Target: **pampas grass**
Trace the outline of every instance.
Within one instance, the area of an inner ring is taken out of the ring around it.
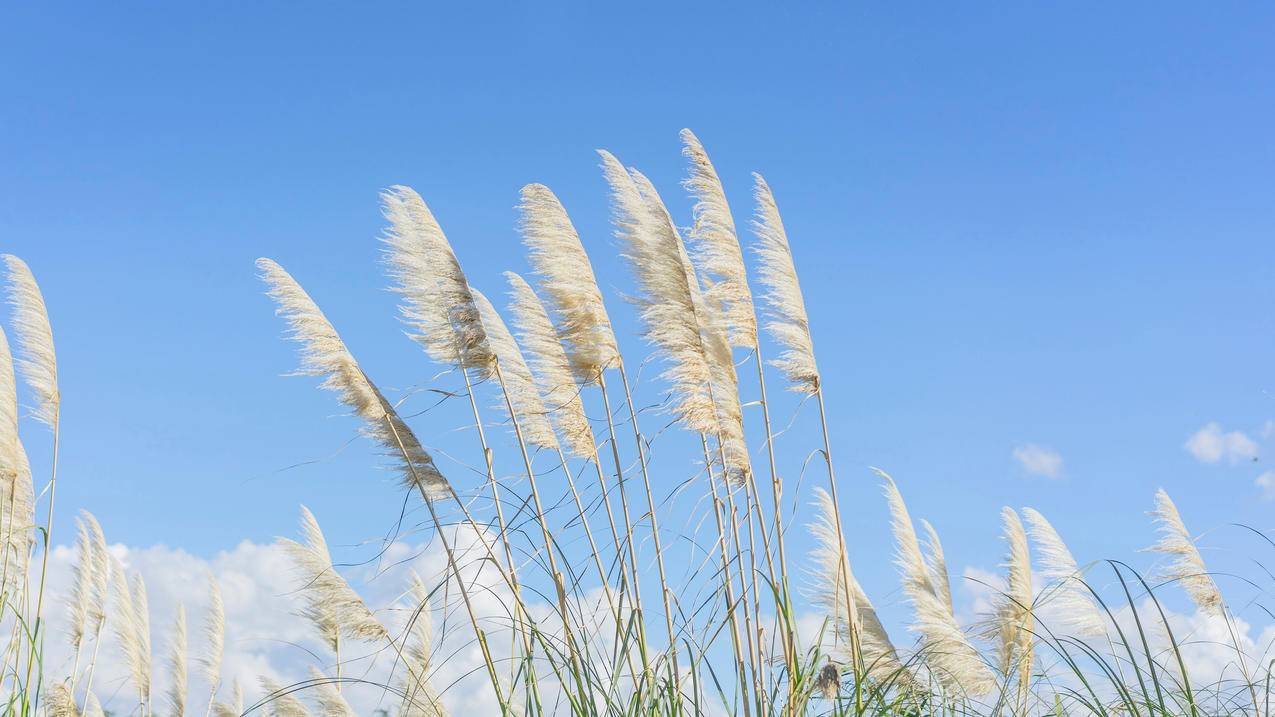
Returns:
[[[338,656],[341,636],[360,641],[380,641],[388,638],[389,634],[360,597],[334,567],[324,536],[314,515],[302,505],[300,525],[303,542],[280,537],[278,543],[292,560],[298,574],[298,586],[307,603],[306,617],[310,619],[315,628]]]
[[[860,664],[863,671],[873,679],[880,681],[898,680],[904,670],[895,648],[869,599],[852,572],[842,536],[838,532],[837,521],[830,495],[821,488],[814,487],[816,516],[810,528],[817,546],[813,554],[814,603],[826,611],[834,627],[833,654],[841,665]]]
[[[683,129],[680,134],[684,144],[683,155],[690,161],[690,175],[683,184],[696,200],[693,210],[694,223],[690,233],[702,273],[713,282],[706,294],[707,300],[721,307],[722,323],[728,328],[731,344],[751,349],[757,346],[757,327],[751,292],[749,287],[742,253],[725,191],[705,149],[691,130]]]
[[[60,401],[57,364],[52,331],[43,296],[33,274],[25,262],[14,255],[2,255],[8,269],[8,298],[13,311],[12,321],[18,340],[20,360],[17,364],[36,400],[31,417],[51,427],[56,425]]]
[[[501,405],[503,410],[512,411],[510,419],[516,421],[523,440],[532,445],[553,450],[558,449],[558,443],[549,419],[549,413],[542,400],[533,376],[516,341],[496,309],[485,295],[475,289],[471,289],[492,352],[500,363],[504,393],[510,406]]]
[[[221,680],[245,669],[226,655],[226,606],[211,574],[197,670],[209,690],[206,714],[351,717],[370,704],[390,717],[437,717],[460,688],[460,712],[593,717],[674,717],[719,713],[761,717],[896,717],[900,715],[1266,714],[1271,668],[1257,658],[1167,494],[1157,493],[1155,515],[1170,585],[1183,587],[1199,611],[1187,622],[1158,603],[1165,586],[1129,581],[1130,567],[1110,560],[1126,604],[1103,603],[1052,525],[1035,510],[1013,511],[1001,511],[1007,550],[1005,589],[985,606],[954,605],[948,555],[928,521],[923,546],[897,484],[882,472],[886,505],[860,499],[858,477],[837,481],[822,382],[787,236],[768,186],[757,177],[757,260],[778,367],[797,391],[817,402],[821,435],[790,431],[784,446],[827,464],[827,488],[796,484],[791,508],[784,505],[765,390],[766,367],[744,260],[723,184],[698,138],[685,131],[691,223],[685,245],[674,214],[648,177],[601,152],[621,252],[635,278],[640,334],[664,363],[672,421],[700,435],[704,465],[690,470],[653,456],[660,433],[643,434],[640,413],[590,261],[560,201],[541,184],[523,187],[518,222],[530,255],[532,283],[507,272],[516,337],[488,298],[472,288],[430,208],[412,190],[397,186],[385,192],[385,257],[409,332],[430,356],[463,375],[494,502],[479,507],[496,514],[494,537],[442,475],[402,415],[367,376],[313,300],[277,263],[263,258],[257,265],[301,355],[301,374],[316,376],[355,416],[420,504],[397,506],[404,525],[424,507],[448,565],[435,585],[410,572],[409,589],[387,605],[370,602],[339,572],[316,519],[303,506],[301,539],[278,541],[296,568],[296,601],[317,632],[299,647],[323,643],[307,678],[288,685],[265,678],[263,699],[245,709],[238,681],[223,690]],[[103,656],[124,666],[103,677],[102,696],[136,693],[137,705],[111,708],[152,717],[151,632],[146,584],[111,557],[99,521],[86,512],[75,522],[72,576],[56,600],[74,657],[48,659],[41,596],[28,562],[38,536],[48,557],[51,526],[35,525],[33,479],[19,435],[17,378],[4,334],[0,332],[0,522],[4,555],[0,624],[11,626],[0,681],[9,687],[6,717],[103,717],[92,683],[107,621],[116,645]],[[24,263],[9,257],[10,292],[36,419],[57,427],[56,364],[42,298]],[[871,577],[882,547],[843,531],[839,488],[847,517],[874,522],[888,511],[915,643],[895,646],[882,619],[899,593],[879,586],[880,615],[850,566]],[[825,618],[817,640],[799,641],[796,625],[812,616],[790,601],[783,537],[804,497],[813,497],[810,605]],[[733,352],[738,347],[754,357],[774,493],[774,522],[763,520],[752,473],[743,397]],[[502,502],[498,488],[510,457],[487,443],[476,395],[498,383],[527,480],[515,474]],[[180,605],[165,644],[164,717],[189,714],[187,616]],[[1216,683],[1202,686],[1194,650],[1221,617],[1235,655]],[[635,442],[628,463],[620,451],[607,384],[612,369],[619,373]],[[456,525],[473,530],[485,553],[462,569],[453,546]],[[663,615],[642,605],[641,582],[653,583],[645,541],[654,544]],[[492,692],[476,691],[450,660],[482,657]],[[641,472],[647,505],[631,516],[625,493],[625,472]],[[598,548],[588,524],[596,507],[605,507],[615,545]],[[596,470],[598,495],[577,491],[576,470]],[[661,532],[659,520],[680,507],[688,522]],[[503,587],[472,577],[490,563],[499,569]],[[511,641],[494,655],[487,640],[492,626]],[[614,460],[613,482],[597,458],[607,444]],[[700,535],[708,510],[718,530],[711,544]],[[373,643],[364,655],[342,655],[348,641]],[[622,498],[623,531],[611,509],[612,489]],[[386,608],[408,616],[387,626],[377,618]],[[481,615],[473,605],[471,588],[489,593]],[[459,593],[469,624],[452,623]],[[678,553],[670,582],[663,545]],[[648,635],[649,621],[663,618],[666,635]],[[953,553],[953,564],[980,565],[979,558]],[[597,569],[599,587],[580,570],[587,560]],[[558,456],[543,474],[541,449]],[[1033,548],[1043,589],[1033,587]],[[598,415],[586,411],[591,396],[602,399]],[[607,421],[599,444],[592,420]]]
[[[1016,670],[1019,683],[1018,706],[1025,708],[1029,690],[1034,649],[1033,622],[1034,594],[1032,580],[1031,560],[1027,535],[1016,511],[1007,507],[1002,510],[1005,540],[1008,546],[1008,556],[1006,562],[1006,589],[998,599],[997,624],[999,643],[999,660],[1002,673],[1008,679]]]
[[[289,338],[301,344],[302,366],[298,374],[324,377],[320,387],[332,391],[364,421],[364,434],[376,442],[397,465],[401,479],[430,499],[451,497],[451,489],[432,459],[381,392],[362,370],[336,331],[312,299],[286,271],[272,260],[263,258],[256,262],[278,308],[277,312],[290,326]]]
[[[668,363],[663,377],[670,383],[671,412],[692,431],[707,434],[718,434],[717,412],[711,393],[711,369],[705,357],[696,307],[688,277],[688,268],[684,249],[666,210],[653,198],[644,198],[633,177],[612,154],[599,149],[605,178],[611,189],[613,224],[622,247],[621,251],[637,281],[639,290],[634,299],[643,327],[643,337],[658,349]]]
[[[896,542],[896,562],[903,573],[903,588],[915,612],[912,629],[920,635],[925,662],[930,670],[947,689],[961,696],[982,696],[996,689],[996,680],[977,649],[971,642],[935,589],[929,568],[922,553],[905,503],[893,479],[887,473],[876,471],[885,483],[885,492],[891,515],[891,523]]]
[[[112,618],[116,640],[144,714],[149,705],[151,681],[150,665],[151,655],[150,651],[149,608],[147,603],[144,582],[140,576],[136,576],[134,589],[130,590],[126,573],[118,560],[112,559],[111,573],[114,603]]]
[[[187,667],[187,638],[186,615],[184,606],[179,603],[171,635],[171,643],[168,663],[170,675],[170,684],[167,692],[169,709],[168,717],[184,717],[186,710],[188,672]]]
[[[753,228],[758,240],[755,250],[759,259],[758,278],[766,289],[764,296],[768,305],[766,329],[784,350],[773,364],[785,374],[794,390],[813,394],[820,386],[820,377],[815,358],[806,308],[787,235],[776,202],[769,186],[760,174],[754,174],[756,210]]]
[[[571,362],[565,348],[565,338],[560,337],[543,305],[530,285],[520,275],[506,271],[505,276],[511,287],[510,311],[518,331],[519,342],[529,361],[544,399],[543,403],[570,453],[578,457],[597,461],[597,450],[594,434],[585,412],[579,386],[575,382],[571,368]]]
[[[491,366],[493,357],[466,278],[441,227],[422,198],[410,187],[396,186],[382,193],[383,212],[390,224],[382,238],[386,245],[385,260],[395,284],[394,290],[404,299],[400,309],[402,319],[412,330],[412,336],[436,362],[465,369],[475,369],[484,377]]]
[[[223,599],[219,583],[213,575],[208,575],[208,609],[203,628],[203,634],[207,645],[203,656],[198,659],[205,680],[209,687],[209,711],[221,684],[221,669],[224,652],[225,628],[225,615]]]
[[[1155,493],[1155,509],[1153,514],[1161,534],[1161,540],[1148,550],[1168,556],[1169,560],[1161,576],[1164,580],[1177,582],[1201,611],[1208,614],[1221,615],[1224,604],[1221,593],[1210,574],[1173,501],[1162,488]]]
[[[1051,630],[1069,635],[1084,636],[1100,636],[1106,634],[1106,623],[1088,588],[1083,581],[1083,573],[1060,535],[1042,514],[1030,507],[1022,510],[1028,524],[1030,534],[1035,544],[1040,576],[1051,583],[1041,597],[1041,604],[1050,606],[1055,616],[1051,622]]]
[[[577,233],[560,201],[548,187],[540,184],[529,184],[521,189],[519,225],[528,254],[548,306],[557,319],[563,347],[577,380],[585,384],[598,381],[603,371],[616,365],[620,357],[611,323],[590,262]]]

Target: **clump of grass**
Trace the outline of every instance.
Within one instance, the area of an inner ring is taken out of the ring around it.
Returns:
[[[991,611],[972,622],[957,618],[943,545],[928,521],[923,545],[898,483],[880,470],[913,640],[892,637],[850,565],[883,558],[888,549],[847,543],[821,373],[791,245],[769,184],[755,176],[752,247],[741,242],[723,183],[698,136],[682,131],[692,225],[683,232],[648,177],[600,150],[616,236],[636,287],[627,297],[663,371],[662,418],[640,405],[585,245],[560,201],[548,187],[532,183],[521,189],[518,224],[532,269],[529,280],[509,271],[511,332],[499,307],[472,286],[432,210],[415,191],[398,185],[383,193],[385,262],[410,337],[462,383],[486,478],[478,486],[445,474],[394,404],[369,377],[311,296],[273,259],[256,264],[301,356],[300,374],[313,376],[360,420],[362,430],[425,509],[447,563],[441,576],[413,575],[394,606],[369,605],[336,565],[315,516],[302,507],[301,540],[279,539],[296,569],[296,600],[327,652],[305,679],[285,686],[262,675],[259,700],[246,702],[238,681],[222,688],[226,617],[218,583],[210,577],[198,673],[209,688],[207,704],[189,704],[186,612],[181,606],[167,637],[168,689],[159,712],[166,717],[245,715],[353,717],[351,686],[374,687],[396,717],[441,717],[452,685],[437,684],[439,641],[448,638],[477,646],[492,696],[501,715],[676,716],[721,712],[756,717],[815,715],[1269,714],[1271,669],[1246,651],[1236,620],[1172,499],[1159,490],[1153,514],[1163,537],[1149,549],[1168,557],[1157,585],[1118,561],[1104,563],[1118,589],[1100,588],[1039,511],[1002,509],[1007,555]],[[34,275],[19,258],[6,257],[22,373],[34,400],[32,418],[53,429],[55,457],[47,485],[48,519],[36,526],[36,491],[18,430],[17,382],[6,338],[0,333],[0,623],[11,627],[0,680],[9,689],[5,715],[102,716],[93,673],[103,658],[122,662],[139,717],[153,715],[151,617],[144,580],[109,555],[101,525],[87,512],[77,521],[75,575],[62,615],[73,657],[68,675],[46,675],[44,596],[52,523],[60,397],[50,321]],[[818,412],[820,432],[797,450],[819,452],[827,482],[812,488],[814,553],[792,557],[786,539],[804,494],[786,490],[766,391],[767,365]],[[1201,685],[1187,669],[1191,637],[1178,634],[1160,597],[1180,587],[1204,616],[1225,621],[1240,679]],[[686,430],[703,452],[695,477],[679,483],[654,456],[655,437],[672,425]],[[516,476],[501,476],[479,396],[491,392],[518,447]],[[348,643],[373,644],[394,662],[383,685],[351,675]],[[711,540],[661,525],[669,504],[684,493],[697,498],[694,519],[712,523]],[[475,608],[475,591],[497,589],[509,596],[508,614],[492,618]],[[762,499],[749,436],[763,436],[771,495]],[[799,635],[795,594],[824,617],[818,635]],[[99,651],[108,622],[119,646],[108,655]],[[496,633],[510,640],[507,661],[489,643]],[[485,567],[498,575],[495,588],[476,577]],[[593,532],[601,510],[609,536]],[[761,287],[760,318],[750,280]],[[756,381],[738,370],[751,359]],[[405,620],[384,621],[391,607]]]

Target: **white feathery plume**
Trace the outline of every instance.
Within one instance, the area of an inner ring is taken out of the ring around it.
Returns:
[[[1164,580],[1178,582],[1201,611],[1211,615],[1219,615],[1223,613],[1224,602],[1219,589],[1211,576],[1174,503],[1163,489],[1158,489],[1155,497],[1156,507],[1152,514],[1155,518],[1161,535],[1160,541],[1147,550],[1168,555],[1171,559],[1161,575]]]
[[[404,655],[407,669],[401,688],[405,696],[401,717],[446,717],[446,712],[429,678],[431,666],[433,631],[429,590],[414,572],[409,593],[414,603]]]
[[[35,419],[50,426],[55,424],[60,402],[57,373],[57,365],[52,332],[43,296],[29,267],[18,257],[5,254],[3,258],[8,268],[8,298],[13,310],[13,327],[17,336],[20,359],[17,365],[34,394],[36,401],[32,414]]]
[[[105,717],[105,714],[98,699],[94,693],[90,692],[86,694],[84,702],[84,707],[82,711],[82,717]]]
[[[752,471],[743,429],[743,417],[738,390],[738,381],[730,345],[728,320],[710,279],[705,278],[705,286],[701,286],[700,278],[672,218],[654,186],[641,172],[630,167],[629,172],[640,194],[654,212],[661,216],[675,238],[679,257],[685,274],[700,333],[701,349],[711,377],[711,393],[716,413],[717,431],[726,463],[723,474],[736,483],[743,482]]]
[[[204,655],[199,661],[205,679],[210,687],[210,694],[215,695],[221,683],[221,666],[224,653],[225,627],[225,613],[221,590],[215,577],[210,573],[208,577],[209,603],[203,631],[207,645]]]
[[[651,181],[637,170],[630,168],[629,172],[641,196],[663,219],[675,238],[679,257],[685,274],[700,333],[701,349],[711,377],[711,393],[716,413],[717,431],[726,463],[723,474],[736,483],[743,482],[751,472],[751,464],[744,436],[742,407],[739,399],[738,382],[729,339],[729,328],[725,313],[711,281],[705,277],[705,289],[668,210]]]
[[[683,129],[680,134],[684,144],[683,155],[690,160],[690,177],[683,183],[696,200],[693,211],[694,224],[689,234],[701,272],[713,282],[705,297],[722,307],[724,322],[729,328],[730,342],[736,346],[754,349],[757,345],[757,328],[752,296],[734,221],[719,177],[705,149],[690,129]]]
[[[577,379],[584,384],[596,382],[602,371],[617,364],[619,353],[610,320],[590,262],[577,233],[561,203],[549,188],[540,184],[527,184],[521,191],[519,226],[529,253],[529,259],[544,295],[545,302],[558,321],[558,327],[570,365]]]
[[[89,530],[84,520],[76,518],[77,537],[76,548],[77,555],[73,570],[74,574],[70,594],[67,602],[69,625],[68,636],[70,645],[73,650],[79,650],[89,629],[90,613],[94,590],[94,558],[92,540]]]
[[[473,300],[478,309],[490,349],[499,361],[505,391],[523,439],[530,445],[556,450],[558,443],[543,403],[530,370],[516,341],[500,315],[485,295],[476,289],[471,289]],[[502,412],[509,413],[502,400],[500,407]]]
[[[880,681],[906,681],[905,670],[886,631],[870,601],[852,572],[842,539],[838,534],[835,512],[831,498],[822,488],[815,487],[816,518],[809,529],[816,542],[813,601],[816,605],[827,611],[839,636],[836,647],[840,664],[853,664],[851,629],[857,635],[864,665],[870,677]],[[847,604],[847,594],[851,595],[851,602]]]
[[[419,488],[430,500],[451,497],[450,486],[437,468],[432,458],[381,392],[365,374],[336,331],[309,295],[285,270],[272,260],[263,258],[256,261],[270,294],[278,306],[276,313],[285,319],[290,329],[289,338],[301,344],[301,367],[298,374],[323,377],[322,388],[335,392],[342,403],[352,409],[364,422],[362,433],[381,446],[385,454],[393,460],[404,483],[410,488]]]
[[[296,695],[294,690],[281,687],[276,681],[262,675],[259,680],[265,695],[261,698],[267,714],[273,717],[310,717],[309,711]]]
[[[324,717],[356,717],[356,713],[342,695],[338,688],[336,683],[326,676],[317,668],[311,665],[309,671],[311,678],[311,684],[315,691],[315,700],[319,707],[318,714]]]
[[[305,542],[301,543],[281,537],[278,542],[293,561],[300,574],[300,590],[305,594],[308,605],[306,616],[311,619],[329,644],[335,645],[339,634],[343,634],[355,640],[374,641],[388,639],[388,633],[363,601],[348,583],[334,568],[326,542],[316,519],[306,507],[302,506],[301,529]]]
[[[1100,636],[1106,633],[1106,623],[1090,592],[1082,580],[1082,572],[1073,556],[1059,534],[1042,514],[1031,508],[1024,508],[1023,513],[1029,526],[1030,534],[1036,545],[1036,554],[1041,576],[1052,584],[1042,594],[1042,604],[1049,604],[1053,610],[1052,628],[1054,632],[1071,636]]]
[[[904,501],[892,478],[882,471],[875,471],[885,482],[885,492],[891,513],[893,533],[897,543],[896,562],[903,572],[903,587],[915,611],[915,620],[911,628],[921,636],[921,653],[930,670],[946,688],[970,696],[985,695],[996,688],[995,677],[943,601],[936,592]]]
[[[623,247],[622,252],[637,280],[639,290],[635,299],[643,326],[643,337],[658,348],[669,365],[663,376],[671,385],[672,413],[692,431],[709,434],[718,434],[717,412],[711,393],[711,372],[705,356],[695,304],[688,281],[681,243],[665,209],[643,198],[633,177],[614,156],[599,149],[605,176],[612,192],[612,219]]]
[[[759,258],[758,279],[766,288],[765,296],[768,306],[766,327],[777,343],[784,347],[779,359],[770,363],[783,371],[792,384],[791,389],[811,394],[818,390],[820,377],[815,358],[805,305],[787,236],[775,201],[770,189],[761,175],[754,173],[757,209],[753,225],[754,232],[759,240],[755,248]]]
[[[170,648],[169,667],[171,675],[168,693],[168,699],[170,712],[168,717],[184,717],[186,705],[188,672],[187,667],[187,639],[186,616],[184,605],[178,604]]]
[[[216,717],[241,717],[243,710],[243,696],[242,689],[237,679],[232,680],[231,695],[231,700],[228,702],[215,702],[212,707],[211,713]]]
[[[27,455],[19,437],[17,392],[13,361],[5,333],[0,329],[0,529],[4,533],[0,542],[7,555],[0,557],[0,563],[7,559],[9,566],[7,584],[0,587],[12,597],[24,587],[33,540],[32,531],[34,524],[34,496],[31,473]]]
[[[1016,670],[1019,676],[1020,698],[1025,698],[1030,681],[1034,648],[1033,617],[1034,592],[1032,582],[1031,561],[1027,536],[1017,512],[1006,506],[1002,511],[1005,536],[1009,549],[1006,564],[1006,590],[998,598],[996,619],[999,637],[1001,672],[1007,677]]]
[[[136,606],[128,586],[126,574],[117,559],[112,558],[111,578],[115,606],[111,613],[112,627],[131,679],[141,702],[145,702],[149,693],[149,654],[144,654]]]
[[[511,286],[511,303],[509,307],[523,349],[542,393],[549,415],[565,442],[568,450],[575,456],[590,459],[596,458],[596,442],[580,396],[580,387],[576,384],[571,368],[571,363],[564,345],[565,339],[560,338],[544,306],[528,283],[516,273],[506,271],[505,275]]]
[[[922,519],[921,523],[926,533],[926,562],[931,574],[931,580],[936,594],[942,601],[949,612],[954,612],[949,572],[947,568],[944,551],[937,532],[927,520]]]
[[[101,526],[95,517],[87,511],[82,511],[81,516],[87,525],[91,538],[93,579],[89,607],[89,621],[94,637],[99,635],[106,617],[107,604],[109,597],[109,584],[111,569],[111,558]]]
[[[394,186],[382,193],[383,212],[390,225],[385,231],[383,240],[387,246],[385,256],[391,278],[397,283],[393,290],[402,296],[401,317],[412,329],[411,337],[419,343],[433,360],[446,365],[477,370],[482,378],[490,374],[492,355],[468,282],[442,229],[423,199],[408,186]]]
[[[724,315],[712,293],[712,286],[710,282],[697,311],[700,320],[706,359],[709,364],[713,381],[713,399],[716,407],[721,445],[726,463],[726,474],[734,482],[743,482],[752,471],[743,425],[743,413],[738,390],[738,379],[727,335]]]
[[[152,681],[152,644],[150,622],[150,615],[147,590],[144,580],[140,574],[136,574],[133,579],[132,600],[135,617],[135,626],[138,634],[137,641],[140,652],[145,699],[149,707],[151,695]]]
[[[49,690],[45,699],[47,706],[46,717],[80,717],[75,700],[68,685],[64,683],[56,683]]]

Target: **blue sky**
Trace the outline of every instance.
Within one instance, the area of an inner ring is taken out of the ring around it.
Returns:
[[[709,149],[743,225],[753,169],[765,173],[780,202],[800,269],[828,391],[839,471],[847,486],[852,544],[886,551],[886,509],[866,465],[894,473],[916,513],[937,524],[953,564],[995,566],[1000,505],[1034,505],[1051,518],[1083,558],[1122,557],[1151,542],[1151,492],[1164,485],[1197,529],[1237,522],[1265,526],[1272,507],[1253,482],[1267,467],[1263,424],[1273,418],[1275,95],[1271,7],[1136,3],[996,6],[734,8],[687,5],[617,9],[499,5],[482,7],[236,5],[202,8],[161,4],[9,6],[0,34],[0,249],[23,256],[40,278],[55,325],[65,400],[59,520],[89,507],[114,539],[132,545],[168,544],[202,555],[292,532],[298,503],[310,505],[338,544],[381,536],[397,514],[399,493],[361,442],[345,447],[355,427],[309,379],[280,377],[296,365],[252,268],[256,256],[274,256],[312,292],[373,376],[394,389],[426,385],[438,370],[402,335],[378,260],[379,189],[400,182],[416,187],[439,215],[473,283],[493,295],[503,291],[499,271],[526,269],[513,227],[518,187],[533,180],[551,185],[572,213],[611,297],[631,286],[614,249],[594,148],[605,147],[655,180],[680,223],[690,222],[677,131],[691,126]],[[459,403],[418,419],[427,442],[470,464],[480,464]],[[1210,421],[1250,438],[1212,464],[1199,461],[1183,444]],[[1063,458],[1057,478],[1030,474],[1012,454],[1027,443],[1047,447]],[[809,405],[783,440],[791,473],[814,445]],[[644,356],[628,308],[611,299],[627,352]],[[858,560],[866,585],[895,585],[886,560]],[[27,444],[43,466],[48,437],[32,427]],[[782,419],[799,410],[792,395],[775,398]]]

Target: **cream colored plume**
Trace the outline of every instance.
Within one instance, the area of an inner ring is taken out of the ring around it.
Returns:
[[[301,374],[323,377],[322,388],[335,392],[342,403],[352,409],[364,422],[363,433],[380,445],[386,455],[394,460],[401,478],[409,488],[418,488],[431,500],[452,496],[451,488],[436,466],[432,458],[388,401],[362,370],[336,331],[313,300],[285,270],[272,260],[263,258],[256,263],[278,308],[276,313],[285,319],[290,329],[289,338],[301,344]]]
[[[266,713],[272,717],[310,717],[309,711],[296,695],[296,690],[292,688],[283,688],[276,681],[264,676],[260,676],[259,681],[263,691],[262,703]]]
[[[534,379],[519,347],[500,315],[485,295],[472,288],[473,301],[478,308],[490,349],[499,361],[505,394],[523,439],[531,445],[557,450],[558,443]],[[504,413],[509,413],[509,407],[502,402],[500,408]]]
[[[908,676],[873,606],[852,572],[842,538],[838,533],[835,511],[831,498],[822,488],[815,487],[816,518],[809,528],[816,542],[814,580],[813,602],[826,611],[839,636],[834,646],[835,657],[840,664],[849,665],[853,660],[851,630],[858,638],[863,664],[871,678],[883,682],[906,682]]]
[[[356,640],[373,641],[387,639],[388,633],[349,584],[334,568],[325,539],[315,517],[308,509],[301,506],[301,528],[304,544],[281,537],[278,542],[295,564],[299,574],[299,589],[305,596],[308,606],[307,614],[330,644],[335,644],[339,633]]]
[[[12,323],[17,336],[20,359],[17,366],[34,394],[36,402],[31,416],[51,427],[56,423],[60,401],[58,386],[57,365],[52,332],[43,296],[30,269],[21,259],[12,255],[2,255],[8,267],[8,298],[13,310]]]
[[[1162,579],[1178,582],[1199,609],[1208,614],[1219,615],[1223,612],[1224,602],[1219,589],[1211,576],[1174,503],[1163,489],[1158,489],[1155,497],[1156,505],[1153,515],[1157,521],[1161,537],[1159,542],[1147,550],[1168,555],[1170,559],[1162,574]]]
[[[915,620],[911,628],[921,636],[921,653],[930,671],[947,689],[963,695],[978,696],[987,694],[996,688],[996,678],[934,588],[929,568],[922,553],[905,503],[892,478],[878,469],[877,473],[885,482],[885,491],[891,514],[893,531],[897,544],[896,561],[902,571],[904,589],[915,611]]]
[[[771,363],[784,372],[795,390],[812,394],[819,389],[820,376],[816,363],[805,304],[787,237],[776,203],[769,187],[760,174],[754,174],[755,186],[756,214],[752,225],[759,240],[755,248],[759,258],[758,279],[767,288],[764,296],[768,305],[766,327],[776,342],[784,347],[779,359]]]
[[[409,595],[414,603],[412,610],[404,654],[407,672],[400,687],[404,695],[404,703],[399,717],[446,717],[446,712],[430,680],[433,633],[430,592],[418,576],[413,572]]]
[[[91,538],[92,560],[92,571],[93,575],[91,597],[89,605],[89,622],[94,637],[99,635],[106,618],[111,568],[111,558],[101,526],[95,517],[87,511],[82,511],[81,515],[88,528]]]
[[[926,561],[931,574],[931,582],[937,595],[942,601],[949,612],[954,612],[949,573],[942,544],[936,531],[928,521],[922,519],[921,523],[927,535],[926,546]]]
[[[679,257],[686,277],[696,321],[699,326],[701,348],[711,376],[710,391],[716,412],[717,434],[721,443],[721,460],[725,461],[724,474],[731,482],[742,483],[751,472],[751,465],[744,435],[742,410],[738,390],[738,382],[729,340],[729,329],[725,315],[711,281],[705,277],[703,285],[672,218],[654,186],[640,171],[630,168],[629,172],[641,196],[654,211],[661,215],[675,238]]]
[[[522,346],[538,384],[550,417],[566,444],[567,449],[575,456],[590,459],[596,458],[596,442],[580,396],[580,388],[575,381],[563,341],[559,336],[544,306],[528,283],[516,273],[506,271],[505,276],[510,283],[512,300],[509,308]]]
[[[141,654],[146,698],[148,705],[151,696],[152,676],[152,639],[147,588],[141,574],[134,575],[132,590],[132,599]]]
[[[63,683],[56,683],[49,690],[45,699],[47,706],[46,717],[80,717],[75,700],[69,687]]]
[[[187,638],[186,615],[184,605],[178,604],[171,640],[169,661],[170,681],[168,691],[169,717],[184,717],[186,707],[188,674],[187,665]]]
[[[1005,506],[1002,511],[1005,536],[1009,549],[1006,564],[1006,590],[997,598],[997,622],[999,642],[999,660],[1002,673],[1007,677],[1016,671],[1018,675],[1020,704],[1025,700],[1030,682],[1034,650],[1033,617],[1034,595],[1029,547],[1026,533],[1017,512]]]
[[[711,294],[712,284],[708,283],[709,290],[702,295],[697,314],[701,323],[701,335],[712,377],[712,394],[717,413],[719,432],[726,474],[735,483],[743,482],[752,471],[751,463],[744,432],[742,407],[739,396],[738,379],[727,335],[724,314]]]
[[[315,700],[319,707],[318,714],[324,717],[356,717],[356,713],[342,695],[336,683],[326,676],[317,668],[311,665],[309,671],[313,688],[315,692]]]
[[[690,237],[701,272],[714,283],[705,293],[708,300],[722,307],[723,318],[733,345],[752,349],[757,347],[757,328],[752,296],[734,221],[722,185],[706,151],[691,130],[683,129],[680,134],[684,144],[683,155],[690,160],[690,175],[684,184],[696,201],[693,211],[694,221]]]
[[[1043,592],[1040,602],[1051,607],[1050,629],[1053,633],[1070,636],[1098,636],[1106,634],[1106,623],[1089,590],[1083,582],[1082,571],[1059,534],[1041,513],[1031,508],[1023,508],[1023,514],[1027,521],[1031,537],[1035,543],[1039,572],[1050,584]]]
[[[10,566],[5,585],[0,586],[8,595],[14,596],[23,589],[25,582],[21,577],[26,575],[33,541],[34,515],[34,496],[31,473],[27,455],[19,437],[17,392],[13,361],[5,333],[0,329],[0,529],[4,532],[0,543],[7,554],[4,558]]]
[[[221,683],[221,666],[224,653],[225,627],[225,615],[223,599],[219,583],[211,573],[208,576],[208,610],[204,624],[203,632],[207,646],[204,654],[199,661],[203,675],[210,688],[210,693],[215,695]]]
[[[237,679],[232,681],[231,694],[231,700],[228,702],[215,702],[212,707],[211,712],[215,717],[240,717],[243,713],[243,696],[242,689]]]
[[[118,560],[112,558],[111,574],[115,607],[111,613],[114,632],[131,680],[141,702],[146,703],[150,695],[150,658],[149,615],[145,595],[145,589],[140,577],[137,578],[137,590],[130,591],[125,573]]]
[[[79,650],[90,627],[89,615],[94,591],[94,558],[92,540],[88,527],[81,518],[76,518],[77,536],[76,553],[71,590],[67,603],[68,619],[70,623],[68,631],[69,644],[73,650]]]
[[[395,186],[382,193],[383,212],[390,224],[382,238],[387,246],[385,254],[390,276],[396,284],[393,290],[402,296],[401,317],[412,330],[412,336],[434,360],[445,365],[478,370],[480,376],[486,377],[491,367],[492,355],[469,285],[449,242],[424,200],[410,187]]]
[[[643,338],[656,346],[668,364],[663,376],[671,385],[672,413],[692,431],[709,434],[718,434],[717,412],[711,392],[711,371],[705,356],[695,304],[688,281],[683,248],[667,212],[662,205],[644,198],[633,177],[613,155],[599,149],[605,176],[612,192],[612,218],[623,254],[636,278],[639,289],[635,298],[643,326]]]
[[[619,353],[610,320],[590,262],[577,233],[561,203],[549,188],[540,184],[528,184],[521,190],[520,215],[520,230],[546,304],[558,322],[558,327],[570,365],[577,379],[586,385],[597,381],[602,371],[618,365]]]

